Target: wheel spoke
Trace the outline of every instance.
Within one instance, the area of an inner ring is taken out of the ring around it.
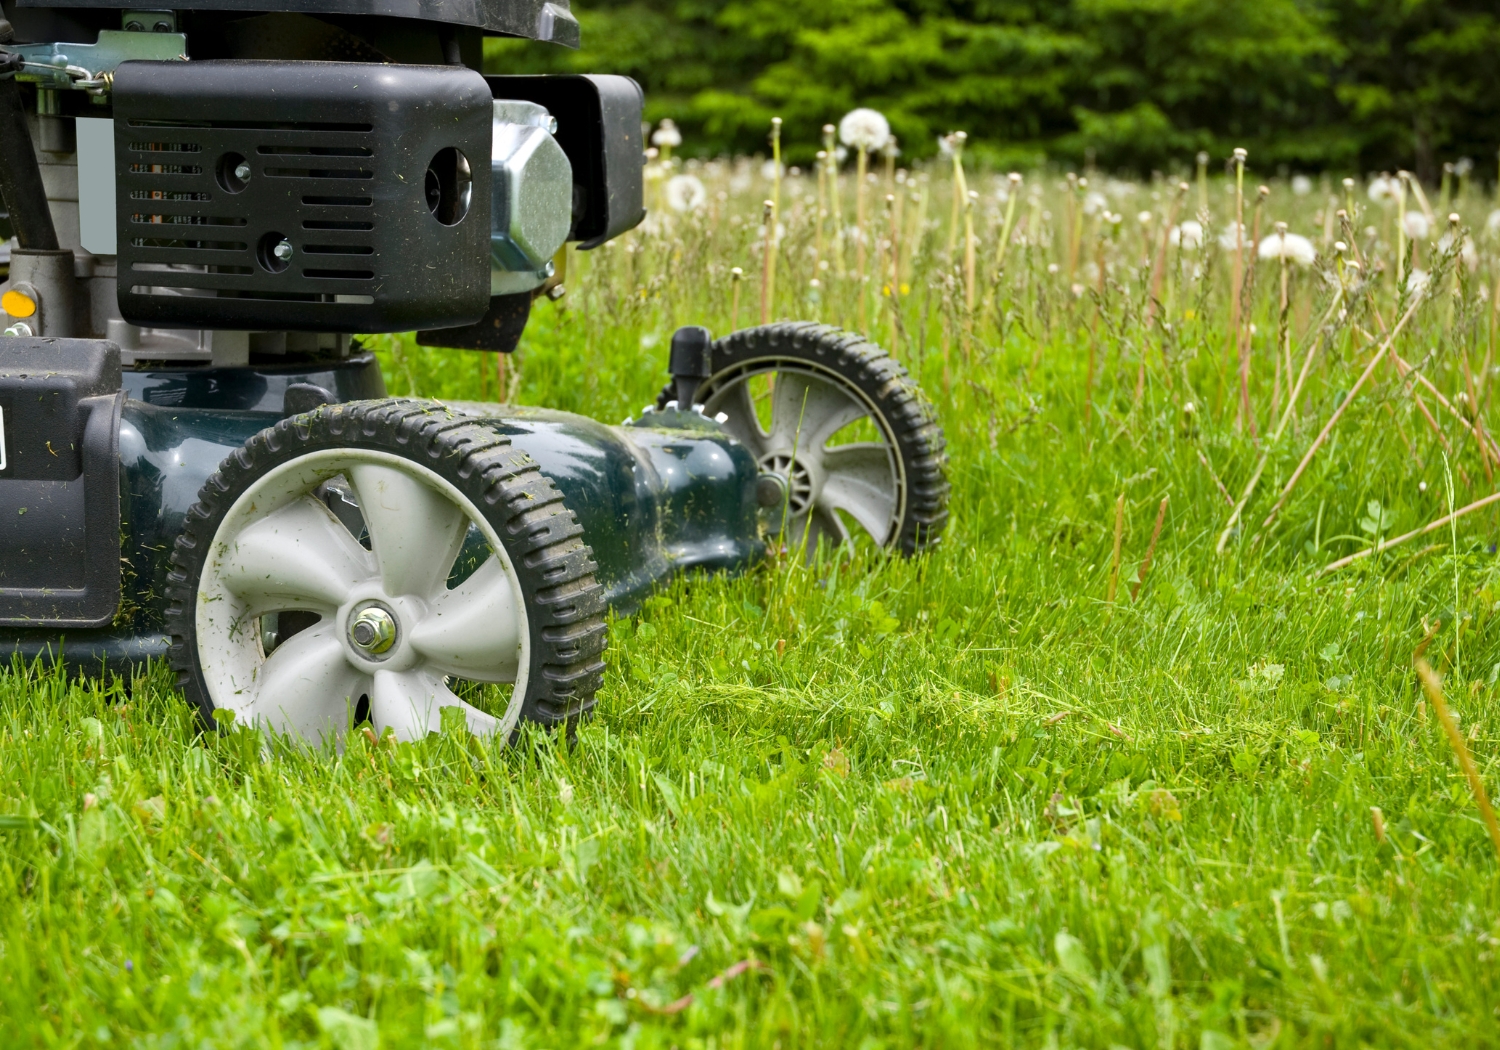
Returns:
[[[391,728],[400,740],[415,740],[441,728],[441,708],[455,706],[463,709],[468,727],[475,735],[487,735],[499,729],[499,721],[463,701],[449,690],[441,675],[419,670],[401,672],[376,671],[371,699],[371,717],[378,734]]]
[[[509,577],[498,557],[492,555],[461,585],[438,596],[430,605],[429,614],[410,631],[411,645],[428,660],[428,665],[445,673],[486,682],[515,682],[520,656],[521,638],[516,596]]]
[[[730,435],[748,448],[757,459],[766,453],[766,434],[760,425],[748,379],[740,379],[711,397],[709,403],[705,405],[705,414],[711,417],[721,411],[729,417],[723,426]]]
[[[767,445],[775,451],[790,451],[795,447],[799,452],[820,449],[832,435],[845,426],[867,414],[867,410],[849,394],[832,383],[796,372],[775,373],[775,388],[772,398],[772,425]]]
[[[839,510],[847,511],[881,546],[888,542],[896,506],[895,481],[888,446],[875,443],[857,443],[826,449],[822,457],[824,480],[817,502],[830,513]]]
[[[310,739],[340,737],[347,727],[352,702],[369,689],[369,680],[348,663],[332,622],[325,622],[294,635],[275,649],[258,670],[252,711],[280,731],[297,733]]]
[[[392,596],[413,594],[426,600],[445,588],[447,578],[460,549],[469,523],[463,511],[448,497],[411,476],[391,467],[363,463],[350,469],[347,475],[357,494],[385,591]]]
[[[318,499],[305,496],[244,528],[227,543],[222,559],[221,577],[226,588],[249,606],[248,615],[294,609],[309,609],[327,613],[340,606],[355,585],[375,575],[374,561]]]

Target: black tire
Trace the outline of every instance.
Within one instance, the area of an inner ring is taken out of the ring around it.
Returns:
[[[694,398],[700,403],[710,402],[716,388],[748,374],[774,371],[777,362],[810,364],[838,377],[860,394],[871,410],[871,416],[896,450],[901,470],[900,517],[887,546],[909,556],[936,546],[947,523],[949,486],[946,477],[946,440],[931,404],[904,367],[881,348],[858,334],[815,322],[781,322],[736,331],[713,342],[711,349],[711,373]],[[662,410],[676,395],[671,384],[658,396],[657,407]]]
[[[581,529],[556,487],[511,440],[432,401],[386,399],[326,406],[285,420],[257,434],[229,456],[204,485],[175,544],[168,571],[166,627],[172,639],[168,657],[182,691],[211,727],[214,704],[206,684],[195,638],[195,614],[200,576],[221,521],[247,488],[270,470],[310,453],[353,448],[375,450],[417,462],[453,485],[483,515],[503,544],[518,577],[524,601],[531,656],[519,721],[572,727],[592,709],[604,669],[602,654],[606,645],[604,592],[595,579],[592,552],[581,540]]]

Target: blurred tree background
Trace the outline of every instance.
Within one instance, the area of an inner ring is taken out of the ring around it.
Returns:
[[[1500,147],[1500,7],[1495,0],[745,0],[575,0],[585,45],[578,53],[528,41],[496,40],[486,46],[490,72],[618,72],[634,76],[646,90],[648,118],[671,117],[683,128],[686,154],[762,153],[771,116],[782,116],[791,161],[806,162],[818,147],[819,128],[859,104],[886,113],[907,157],[930,155],[940,134],[960,128],[970,133],[970,151],[1007,167],[1046,161],[1142,171],[1187,163],[1199,149],[1221,160],[1235,145],[1248,147],[1258,168],[1354,171],[1409,168],[1432,180],[1445,162],[1468,156],[1488,178]]]

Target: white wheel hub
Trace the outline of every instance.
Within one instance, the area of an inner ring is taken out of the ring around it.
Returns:
[[[310,738],[340,738],[363,699],[377,732],[392,729],[400,739],[416,739],[440,727],[442,708],[459,707],[471,731],[482,734],[507,733],[515,726],[525,689],[530,646],[524,598],[514,567],[497,535],[472,503],[440,475],[411,460],[375,450],[339,449],[307,454],[265,474],[233,504],[218,528],[199,581],[195,620],[200,668],[215,707],[228,709],[247,720]],[[314,492],[324,481],[343,476],[361,508],[368,550]],[[457,680],[514,685],[504,713],[497,718],[462,700],[450,687]],[[261,617],[291,612],[316,614],[317,621],[270,648],[262,642]],[[450,588],[448,580],[471,527],[477,527],[492,552],[468,577]]]
[[[882,546],[892,541],[904,511],[904,487],[900,458],[875,406],[856,388],[835,373],[790,358],[749,362],[726,380],[716,381],[704,405],[705,415],[727,414],[726,430],[754,454],[762,470],[781,477],[787,492],[785,536],[794,544],[805,544],[811,553],[821,538],[836,546],[848,541],[851,535],[842,515],[846,515]],[[835,444],[835,436],[847,427],[868,417],[882,440]],[[770,425],[762,425],[750,379],[765,375],[774,377],[768,398]]]

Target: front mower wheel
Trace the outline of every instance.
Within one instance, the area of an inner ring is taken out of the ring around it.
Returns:
[[[777,500],[784,544],[814,552],[820,541],[836,546],[848,541],[854,528],[868,533],[875,543],[911,555],[936,544],[946,523],[949,486],[945,477],[945,437],[929,402],[901,364],[865,338],[827,325],[791,321],[735,331],[711,344],[710,374],[695,394],[708,416],[725,415],[724,428],[751,451]],[[658,398],[658,409],[676,395],[670,385]]]
[[[328,406],[287,420],[257,435],[225,460],[201,491],[172,555],[169,577],[170,658],[184,692],[206,717],[224,708],[247,720],[312,739],[341,737],[348,725],[369,719],[377,732],[414,740],[440,727],[442,708],[457,708],[476,734],[510,733],[521,719],[545,724],[572,723],[590,709],[603,672],[604,604],[591,553],[561,495],[530,458],[480,421],[457,418],[437,403],[393,399]]]

